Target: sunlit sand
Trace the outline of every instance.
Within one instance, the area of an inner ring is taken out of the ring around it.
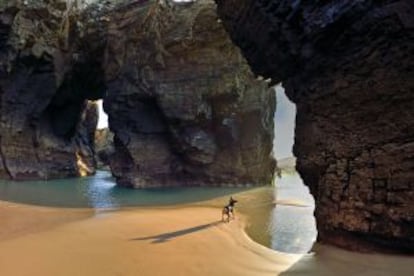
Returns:
[[[243,224],[241,218],[227,223],[221,223],[220,218],[220,211],[213,208],[195,207],[168,209],[131,209],[123,211],[102,213],[85,218],[80,211],[66,209],[58,210],[62,217],[69,217],[69,213],[74,212],[80,216],[78,220],[58,223],[46,226],[40,231],[22,231],[19,236],[3,230],[3,238],[0,242],[0,275],[175,275],[273,275],[278,271],[284,271],[297,260],[299,256],[278,253],[255,243],[249,239],[243,230]],[[32,228],[34,223],[25,223],[25,217],[30,216],[32,221],[49,209],[53,218],[55,209],[12,204],[2,202],[1,212],[18,212],[26,215],[18,219],[6,221],[6,228],[13,230],[12,223]]]
[[[126,210],[102,212],[96,213],[87,209],[64,209],[23,205],[0,201],[0,275],[18,276],[23,275],[39,276],[60,275],[293,275],[412,275],[414,258],[397,256],[365,255],[322,246],[316,246],[316,253],[305,255],[279,253],[253,242],[244,232],[244,219],[239,216],[228,224],[220,221],[220,209],[200,206],[184,206],[172,208],[133,208]]]

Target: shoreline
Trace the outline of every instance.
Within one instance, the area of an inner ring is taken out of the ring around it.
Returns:
[[[19,203],[0,200],[0,220],[1,224],[0,231],[0,242],[4,240],[11,239],[24,235],[31,234],[48,230],[59,225],[92,217],[95,213],[93,209],[83,208],[57,208]]]
[[[97,215],[87,212],[90,216],[84,217],[85,210],[81,210],[79,219],[56,223],[43,228],[39,231],[27,231],[18,236],[14,235],[0,240],[0,275],[148,275],[169,275],[173,272],[179,275],[254,275],[258,272],[262,275],[271,275],[288,267],[299,257],[276,252],[252,241],[244,231],[244,220],[240,217],[230,223],[224,223],[219,220],[220,213],[216,208],[196,206],[175,206],[171,208],[133,208],[101,213]],[[0,201],[0,212],[8,211],[14,214],[17,209],[21,213],[30,214],[34,218],[46,211],[53,216],[58,215],[55,211],[66,217],[66,213],[77,212],[72,209],[50,210],[50,207],[35,207]]]
[[[0,243],[0,275],[32,275],[37,276],[64,275],[169,275],[173,273],[179,275],[325,275],[411,275],[413,258],[403,256],[355,253],[328,246],[316,244],[312,254],[289,254],[275,251],[255,242],[245,231],[248,224],[245,214],[228,223],[222,223],[220,209],[210,206],[204,206],[206,202],[165,207],[134,207],[96,212],[92,209],[41,207],[0,201],[0,220],[2,224]],[[208,205],[219,203],[218,199]]]

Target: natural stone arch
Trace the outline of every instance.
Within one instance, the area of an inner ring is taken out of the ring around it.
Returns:
[[[267,84],[255,79],[237,48],[233,46],[216,16],[214,2],[206,0],[177,5],[164,1],[124,1],[114,4],[88,6],[84,11],[63,1],[38,1],[1,3],[0,47],[5,55],[1,56],[0,94],[2,106],[1,146],[1,176],[16,179],[43,179],[80,175],[80,168],[88,168],[92,174],[95,170],[92,133],[97,116],[81,116],[87,100],[104,99],[104,105],[109,117],[109,125],[115,136],[115,154],[111,159],[111,167],[119,185],[134,187],[149,187],[171,185],[260,185],[272,182],[275,163],[270,155],[273,136],[272,115],[274,111],[273,93],[267,90]],[[22,81],[26,84],[21,89],[13,85]],[[19,161],[22,155],[29,156],[25,161]],[[97,114],[89,110],[87,114]]]
[[[272,181],[275,163],[271,155],[273,135],[273,116],[275,105],[273,92],[268,90],[266,82],[256,80],[238,50],[232,43],[224,29],[217,19],[214,2],[203,0],[192,3],[168,5],[162,2],[143,5],[131,5],[112,13],[109,28],[108,46],[105,65],[108,87],[105,103],[111,129],[114,133],[116,153],[111,160],[111,168],[119,183],[126,186],[141,187],[199,185],[231,186],[244,185],[263,185]]]
[[[414,206],[412,202],[414,192],[412,168],[414,148],[413,137],[414,117],[413,106],[414,76],[412,70],[414,61],[411,53],[414,49],[413,36],[414,23],[409,14],[414,11],[411,1],[380,1],[350,2],[336,1],[315,2],[272,0],[217,0],[218,12],[233,40],[241,49],[255,72],[266,77],[271,77],[273,82],[283,81],[287,94],[297,105],[296,134],[294,152],[298,161],[297,168],[316,200],[316,216],[320,241],[354,249],[369,250],[377,248],[407,252],[414,252]]]
[[[0,5],[0,105],[0,177],[18,180],[31,179],[46,179],[94,174],[95,168],[93,142],[97,116],[95,106],[87,101],[99,98],[104,90],[98,57],[101,50],[98,45],[92,45],[88,41],[80,42],[77,24],[80,14],[71,10],[64,1],[2,1]]]

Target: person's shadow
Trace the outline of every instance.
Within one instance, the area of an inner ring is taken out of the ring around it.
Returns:
[[[144,237],[141,237],[130,239],[130,241],[137,241],[150,240],[154,240],[150,243],[161,243],[166,242],[174,238],[189,234],[209,228],[217,225],[223,222],[220,220],[206,224],[200,225],[193,227],[180,230],[172,232],[169,232],[157,235]]]

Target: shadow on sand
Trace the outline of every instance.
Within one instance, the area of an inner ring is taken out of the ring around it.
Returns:
[[[220,220],[206,224],[200,225],[193,227],[180,230],[172,232],[169,232],[157,235],[152,236],[142,237],[130,239],[130,241],[137,241],[150,240],[154,240],[150,243],[161,243],[166,242],[174,238],[175,238],[186,235],[206,229],[220,224],[223,221]]]

